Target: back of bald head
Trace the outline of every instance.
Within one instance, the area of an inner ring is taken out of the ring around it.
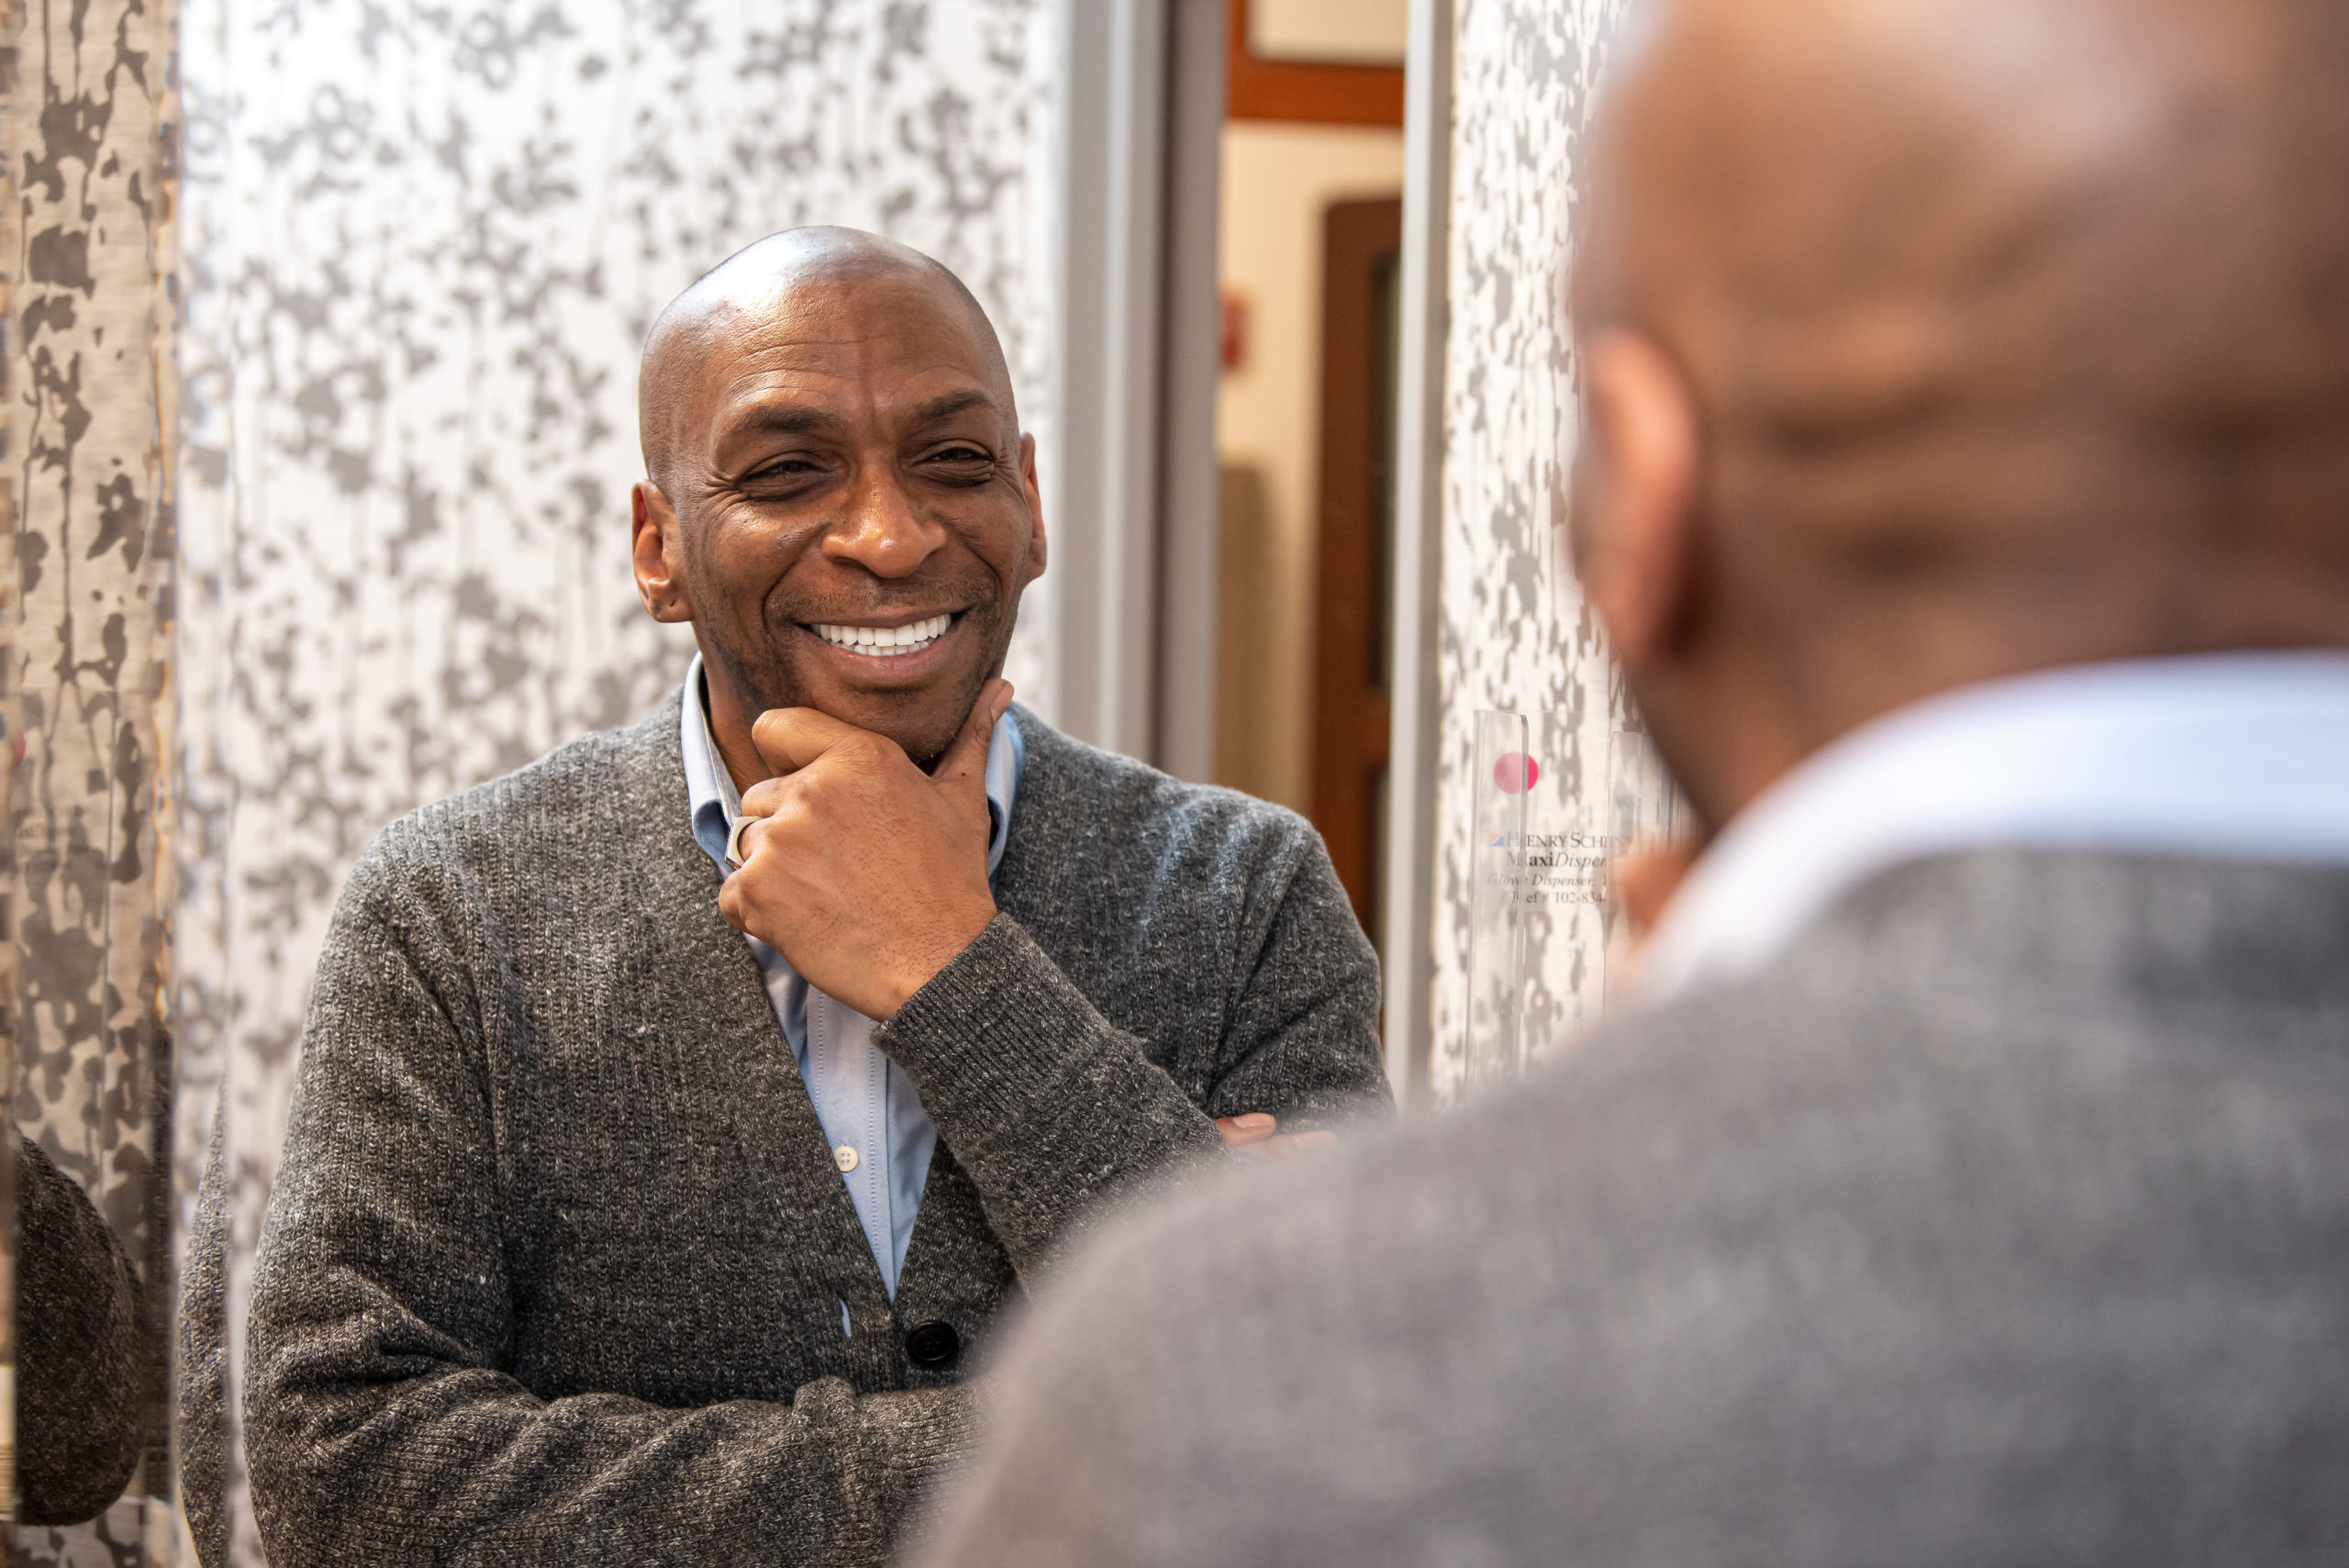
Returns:
[[[985,356],[996,395],[1016,422],[1016,409],[1008,364],[994,328],[974,295],[950,268],[918,250],[885,237],[846,227],[812,226],[778,232],[746,246],[705,273],[664,307],[648,334],[640,364],[639,396],[640,438],[648,476],[674,500],[665,477],[678,436],[678,423],[695,406],[705,361],[716,328],[738,316],[774,310],[797,288],[893,278],[909,281],[931,295],[936,307],[959,315]]]
[[[1634,26],[1600,129],[1591,239],[1575,280],[1582,327],[1628,326],[1653,339],[1680,367],[1702,412],[1707,455],[1701,501],[1716,544],[1765,584],[1790,562],[1891,590],[1949,592],[2001,578],[2028,595],[2068,575],[2132,582],[2132,604],[2186,647],[2322,640],[2338,634],[2349,573],[2349,6],[2321,0],[1661,0]]]

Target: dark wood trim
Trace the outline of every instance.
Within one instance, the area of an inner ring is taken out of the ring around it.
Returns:
[[[1372,924],[1377,865],[1378,797],[1389,759],[1389,698],[1383,669],[1386,505],[1392,492],[1391,408],[1394,391],[1379,350],[1388,326],[1379,318],[1378,269],[1398,263],[1401,238],[1400,199],[1333,203],[1324,218],[1324,306],[1315,617],[1312,816],[1361,920]]]
[[[1402,128],[1404,121],[1404,70],[1398,67],[1262,60],[1249,51],[1249,0],[1227,0],[1227,114],[1229,118]]]

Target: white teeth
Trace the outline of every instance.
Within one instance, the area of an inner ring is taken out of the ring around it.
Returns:
[[[820,638],[836,646],[874,656],[894,656],[918,651],[943,635],[952,623],[952,615],[948,614],[895,628],[817,624],[811,628]]]

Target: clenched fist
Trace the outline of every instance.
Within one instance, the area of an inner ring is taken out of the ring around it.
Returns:
[[[966,722],[932,773],[925,774],[895,742],[807,708],[770,709],[753,725],[752,740],[774,775],[743,795],[744,826],[737,839],[743,862],[719,891],[720,910],[730,925],[775,947],[812,986],[869,1018],[883,1021],[983,932],[996,914],[985,865],[991,827],[983,777],[991,733],[1012,697],[1009,684],[998,678],[984,686]]]

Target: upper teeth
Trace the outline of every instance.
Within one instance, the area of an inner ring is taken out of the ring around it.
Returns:
[[[943,614],[897,628],[818,624],[811,629],[832,645],[862,652],[894,655],[913,651],[930,644],[947,630],[952,620],[952,614]]]

